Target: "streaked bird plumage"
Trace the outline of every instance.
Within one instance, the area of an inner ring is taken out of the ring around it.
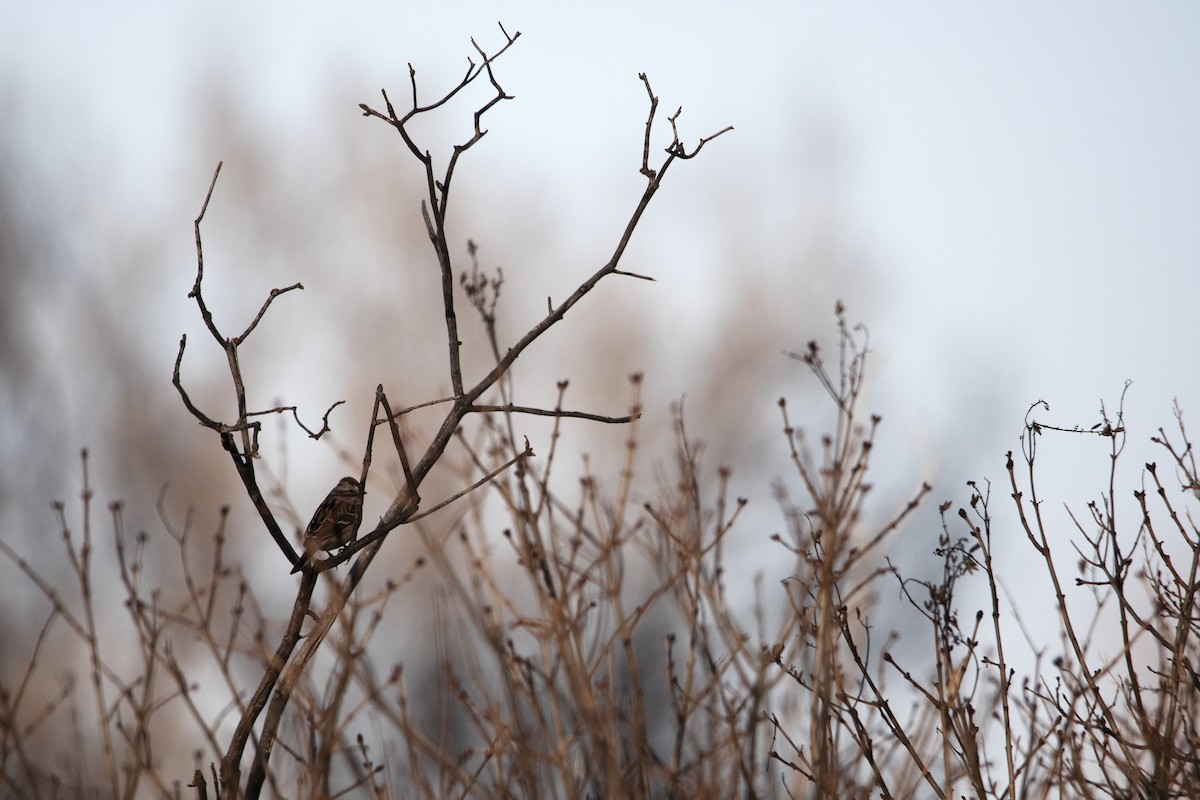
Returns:
[[[348,476],[342,478],[316,510],[304,534],[304,552],[292,571],[293,575],[310,562],[316,550],[333,551],[355,540],[362,517],[363,496],[359,480]]]

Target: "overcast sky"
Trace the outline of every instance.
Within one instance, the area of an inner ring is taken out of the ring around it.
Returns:
[[[840,255],[816,280],[828,296],[843,296],[869,325],[877,355],[874,385],[911,448],[929,448],[931,461],[992,465],[997,480],[1004,450],[1015,446],[1025,408],[1040,397],[1052,404],[1048,422],[1091,425],[1102,399],[1114,406],[1128,378],[1130,420],[1141,443],[1169,418],[1173,397],[1200,420],[1196,311],[1200,280],[1200,6],[1190,2],[928,3],[510,3],[206,4],[5,2],[0,7],[0,91],[10,149],[60,197],[85,178],[104,177],[106,201],[127,220],[179,226],[180,253],[187,258],[191,222],[214,164],[233,146],[197,123],[198,93],[219,85],[243,115],[262,122],[302,171],[312,121],[354,112],[358,101],[376,102],[381,86],[403,96],[409,61],[432,83],[450,81],[464,69],[471,36],[492,50],[500,40],[496,19],[523,36],[503,66],[504,83],[520,104],[489,116],[495,174],[529,183],[573,211],[631,196],[629,178],[646,105],[637,73],[647,71],[666,107],[685,106],[684,130],[691,139],[731,123],[737,128],[694,163],[681,164],[640,235],[657,260],[657,278],[687,307],[680,319],[704,319],[721,306],[729,274],[748,268],[704,247],[704,235],[725,224],[761,246],[762,263],[746,279],[773,286],[772,270],[798,228],[831,225]],[[945,453],[965,429],[978,433],[979,454]],[[830,321],[822,318],[778,347],[797,349]],[[174,324],[161,336],[169,360],[179,333]],[[347,87],[332,104],[330,87]],[[668,395],[689,391],[684,379]]]

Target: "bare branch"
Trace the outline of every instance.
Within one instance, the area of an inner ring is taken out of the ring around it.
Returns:
[[[214,337],[219,343],[222,339],[214,324],[211,313],[204,302],[201,291],[204,267],[203,251],[200,230],[200,225],[207,211],[223,162],[219,162],[215,170],[199,214],[194,223],[194,233],[197,258],[197,272],[193,287],[187,297],[196,299],[203,321]]]
[[[656,176],[655,171],[649,167],[650,141],[652,133],[654,117],[657,109],[659,98],[654,95],[646,73],[638,73],[645,87],[650,101],[650,109],[646,120],[643,148],[641,173],[652,181]]]
[[[397,416],[393,414],[381,384],[377,388],[377,405],[383,408],[401,464],[407,486],[412,490],[418,505],[420,497],[416,495],[417,482],[413,475],[407,454],[397,422]],[[374,414],[373,420],[378,418]]]
[[[496,53],[489,55],[472,39],[472,44],[482,57],[482,63],[477,66],[469,59],[466,73],[458,84],[433,103],[422,107],[418,102],[414,67],[410,66],[410,81],[412,85],[412,108],[400,118],[383,93],[389,111],[386,115],[360,103],[365,116],[378,118],[393,126],[401,135],[406,145],[425,167],[427,197],[421,208],[427,232],[434,247],[440,268],[452,390],[457,397],[463,394],[460,348],[453,294],[453,266],[445,227],[450,188],[459,157],[487,133],[481,127],[482,116],[502,100],[513,99],[500,85],[492,69],[493,62],[506,52],[521,34],[511,35],[501,26],[506,42]],[[474,135],[464,143],[454,146],[443,176],[439,180],[434,174],[432,157],[428,150],[421,150],[407,129],[408,122],[417,115],[438,109],[486,72],[496,94],[477,109],[474,115]]]
[[[524,450],[465,489],[427,510],[411,517],[408,521],[413,522],[429,515],[449,505],[489,482],[512,466],[523,460],[535,457],[535,453],[526,438]]]
[[[280,295],[296,289],[303,290],[303,285],[299,282],[283,288],[275,288],[271,289],[269,295],[256,316],[241,335],[234,340],[239,343],[244,341],[257,325],[264,315],[272,301]]]
[[[656,282],[656,279],[652,277],[636,273],[614,269],[611,274],[625,276],[648,281]]]
[[[418,487],[440,459],[468,413],[526,414],[620,424],[639,419],[640,411],[620,418],[570,410],[534,408],[513,403],[483,404],[476,402],[506,374],[517,358],[609,274],[652,281],[652,277],[618,269],[632,236],[671,163],[677,158],[692,158],[704,144],[729,129],[704,139],[689,153],[679,140],[676,115],[671,118],[672,143],[657,170],[649,167],[649,144],[658,102],[644,73],[641,77],[650,99],[640,171],[648,181],[608,260],[502,354],[492,335],[494,366],[468,389],[463,379],[454,293],[454,271],[447,229],[447,211],[458,159],[487,133],[482,117],[504,100],[514,99],[502,86],[492,66],[515,42],[521,33],[510,34],[501,26],[505,44],[490,55],[473,39],[471,43],[482,60],[477,64],[469,58],[462,80],[434,101],[421,105],[418,94],[415,68],[409,65],[411,107],[401,116],[384,90],[384,112],[360,104],[364,116],[381,119],[397,130],[406,146],[424,167],[426,187],[420,210],[440,271],[452,396],[393,412],[381,385],[377,387],[362,465],[362,485],[366,482],[372,458],[376,426],[386,421],[404,473],[405,483],[374,529],[333,556],[304,571],[289,628],[239,723],[233,742],[222,761],[220,786],[237,791],[241,759],[258,715],[267,710],[245,797],[257,797],[266,779],[267,767],[282,716],[301,675],[364,576],[388,533],[403,523],[425,517],[494,479],[500,472],[534,455],[527,440],[525,449],[469,487],[418,515]],[[297,555],[268,507],[257,484],[254,467],[260,425],[253,417],[290,411],[300,427],[313,439],[329,431],[329,415],[341,400],[326,411],[321,430],[314,432],[301,423],[296,406],[282,406],[254,412],[247,408],[237,348],[261,322],[276,296],[303,287],[300,283],[273,290],[240,337],[222,338],[202,297],[203,259],[199,229],[204,210],[196,221],[197,277],[192,292],[207,326],[226,353],[238,408],[237,421],[230,425],[207,417],[193,404],[181,385],[180,368],[186,339],[181,341],[173,380],[188,410],[204,425],[218,431],[263,522],[291,563],[296,564]],[[414,117],[441,108],[485,73],[493,91],[474,111],[472,136],[453,147],[443,174],[435,174],[432,153],[418,145],[407,126]],[[397,421],[405,412],[449,400],[451,406],[418,463],[411,465]],[[299,620],[307,615],[317,574],[353,558],[355,563],[306,639],[299,645]],[[206,210],[213,189],[211,185],[204,206]],[[240,448],[234,435],[241,433]]]
[[[586,412],[557,409],[546,409],[510,404],[501,405],[474,405],[467,411],[474,412],[489,412],[516,413],[563,418],[576,418],[610,424],[625,424],[640,418],[642,414],[627,415],[618,417],[606,416]]]
[[[201,424],[214,430],[222,430],[221,424],[205,415],[191,400],[181,381],[181,364],[186,345],[186,333],[181,338],[179,349],[173,371],[173,384],[178,391],[186,408]]]
[[[345,404],[346,400],[338,400],[329,407],[322,417],[322,426],[320,430],[314,431],[304,424],[299,417],[297,406],[280,406],[260,411],[248,412],[248,417],[291,412],[296,423],[311,439],[318,440],[326,433],[330,432],[329,418],[333,410],[339,406]]]

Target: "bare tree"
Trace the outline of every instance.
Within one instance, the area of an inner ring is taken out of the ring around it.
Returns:
[[[695,157],[706,144],[732,128],[701,138],[691,150],[683,144],[677,125],[682,109],[668,117],[671,139],[660,162],[651,165],[658,101],[645,74],[639,75],[651,104],[645,125],[640,171],[647,183],[608,260],[502,353],[488,311],[488,292],[498,292],[498,283],[463,282],[469,298],[484,317],[496,362],[482,377],[464,380],[455,296],[455,267],[447,221],[453,183],[461,157],[485,136],[484,117],[496,104],[513,99],[502,86],[493,65],[519,38],[520,32],[510,35],[501,27],[505,43],[490,54],[472,39],[479,60],[469,59],[464,76],[454,87],[431,101],[421,101],[415,69],[409,64],[410,100],[407,109],[399,113],[385,90],[382,111],[362,103],[363,116],[383,121],[394,128],[411,154],[423,164],[427,192],[420,209],[440,270],[451,396],[431,401],[448,405],[443,421],[415,464],[410,462],[397,420],[418,406],[393,411],[383,384],[379,385],[365,437],[360,482],[365,487],[371,465],[376,431],[385,426],[404,470],[405,483],[374,528],[329,559],[305,565],[291,617],[262,679],[239,719],[236,730],[221,762],[219,780],[221,797],[241,796],[243,756],[261,713],[267,712],[244,791],[247,798],[259,797],[283,713],[302,674],[355,591],[390,531],[431,513],[462,494],[420,513],[419,486],[445,453],[450,442],[470,415],[486,411],[582,418],[608,423],[628,423],[633,416],[610,417],[588,412],[520,406],[508,399],[499,405],[484,402],[485,394],[499,383],[526,349],[555,325],[603,279],[611,275],[653,280],[618,268],[638,224],[673,163]],[[218,433],[262,522],[290,564],[298,565],[300,559],[260,489],[255,460],[260,457],[261,416],[291,412],[302,427],[296,407],[253,409],[248,405],[238,352],[279,296],[304,287],[299,283],[272,290],[255,317],[240,334],[230,336],[219,331],[203,295],[204,258],[200,229],[221,169],[219,164],[195,224],[197,271],[191,294],[207,329],[227,356],[238,416],[232,421],[215,420],[193,403],[184,387],[181,371],[187,340],[181,339],[172,380],[189,412],[204,426]],[[414,119],[438,110],[480,79],[491,84],[490,96],[475,110],[473,135],[454,146],[444,170],[439,175],[433,154],[418,143],[412,131]],[[312,611],[313,592],[320,573],[351,559],[355,561],[313,629],[301,640],[301,624]],[[534,456],[528,442],[502,466],[479,480],[473,489],[518,461]],[[329,431],[330,407],[319,430],[303,429],[315,439]]]
[[[1117,471],[1127,436],[1123,405],[1090,427],[1049,424],[1044,402],[1029,408],[1018,453],[1006,458],[1011,521],[996,515],[987,481],[969,482],[966,502],[940,504],[939,575],[925,581],[902,575],[887,550],[911,526],[932,488],[917,480],[891,501],[872,491],[882,417],[864,412],[869,338],[836,305],[837,346],[793,352],[831,401],[829,431],[812,438],[783,399],[780,461],[790,455],[794,476],[776,485],[783,521],[776,534],[746,520],[726,466],[711,476],[677,406],[675,461],[650,480],[637,473],[642,377],[634,374],[628,415],[567,408],[565,380],[554,403],[524,406],[516,399],[513,366],[607,275],[650,279],[620,267],[632,236],[672,163],[692,158],[721,131],[686,148],[671,114],[664,155],[651,164],[659,102],[642,74],[649,103],[639,164],[646,185],[605,262],[510,342],[501,341],[496,310],[504,275],[482,271],[474,242],[452,247],[448,209],[460,158],[487,134],[481,122],[508,95],[494,68],[518,38],[500,28],[505,41],[493,54],[477,46],[461,80],[431,101],[422,101],[411,66],[409,102],[360,109],[397,132],[425,174],[421,217],[439,269],[449,395],[398,408],[399,389],[378,384],[362,430],[358,476],[340,481],[334,498],[349,510],[319,508],[310,526],[332,525],[351,540],[323,561],[299,555],[285,530],[303,521],[278,508],[264,419],[320,439],[330,433],[338,401],[310,426],[297,406],[251,407],[241,350],[280,296],[304,287],[297,283],[272,290],[240,334],[221,333],[207,299],[201,226],[216,195],[219,164],[195,222],[196,272],[190,296],[227,361],[236,416],[225,421],[205,411],[182,377],[186,338],[180,342],[172,380],[185,407],[221,444],[279,553],[278,568],[300,573],[289,617],[279,622],[262,609],[263,595],[227,551],[228,505],[212,530],[159,508],[166,537],[128,532],[121,502],[108,505],[111,552],[105,548],[85,451],[78,513],[55,506],[61,573],[49,578],[0,536],[0,550],[27,578],[47,611],[27,648],[5,642],[6,673],[0,676],[0,797],[182,797],[180,760],[192,752],[194,797],[313,797],[531,798],[1194,797],[1198,795],[1200,543],[1194,503],[1200,492],[1195,455],[1178,408],[1176,432],[1152,437],[1166,463],[1145,465],[1139,489],[1123,490]],[[1107,486],[1085,511],[1051,516],[1037,450],[1074,436],[1107,443]],[[570,419],[622,425],[626,440],[614,487],[584,459],[575,493],[561,491],[562,427]],[[1058,643],[1034,643],[998,573],[1000,547],[1023,548],[1046,581]],[[471,133],[440,159],[417,141],[414,122],[476,91]],[[727,568],[748,534],[771,541],[782,583],[747,586]],[[414,606],[431,633],[420,654],[378,669],[389,623]],[[381,519],[359,534],[361,503],[372,470],[396,461],[401,479]],[[365,580],[386,539],[400,527],[425,550],[410,568]],[[463,298],[482,324],[487,359],[474,376],[459,334]],[[537,459],[521,431],[532,415],[549,422],[549,445]],[[402,593],[427,564],[439,582],[428,598]],[[64,651],[82,664],[79,685],[48,668]],[[163,540],[178,547],[178,580],[161,572]],[[423,504],[436,466],[450,497]],[[433,430],[412,433],[417,408],[441,415]],[[53,533],[39,530],[39,555],[55,554]],[[896,610],[879,608],[884,590],[903,600]],[[977,609],[962,588],[978,583]]]

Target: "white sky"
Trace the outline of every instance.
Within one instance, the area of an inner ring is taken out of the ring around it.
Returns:
[[[960,344],[1002,350],[1011,342],[1039,386],[1069,375],[1065,388],[1100,370],[1100,383],[1079,386],[1087,404],[1105,387],[1148,368],[1184,393],[1188,360],[1172,375],[1170,362],[1188,355],[1200,253],[1200,161],[1195,150],[1200,138],[1200,9],[1189,3],[1023,3],[992,7],[951,3],[833,4],[604,4],[602,14],[543,4],[453,4],[453,14],[434,5],[358,4],[337,10],[314,4],[210,4],[187,11],[159,3],[79,3],[4,4],[0,29],[0,70],[29,106],[19,131],[54,146],[115,148],[133,193],[179,190],[154,181],[161,165],[179,157],[181,102],[202,75],[234,74],[249,103],[266,114],[308,113],[327,79],[347,73],[371,87],[402,88],[406,60],[430,76],[459,70],[470,35],[495,43],[494,17],[526,35],[506,66],[526,119],[558,125],[548,140],[569,134],[584,148],[612,130],[568,126],[589,101],[615,117],[642,109],[634,74],[648,70],[666,104],[682,102],[696,131],[731,121],[739,130],[702,169],[723,170],[722,159],[760,168],[808,114],[827,114],[837,126],[846,214],[888,284],[889,301],[912,332],[931,337],[949,331]],[[768,174],[741,175],[755,190],[788,191]],[[52,146],[33,151],[54,160]]]
[[[496,18],[524,36],[504,65],[504,81],[521,106],[491,119],[493,153],[504,153],[501,168],[568,195],[567,205],[608,200],[628,188],[613,177],[621,144],[640,131],[645,99],[635,75],[647,70],[666,106],[685,105],[684,128],[693,137],[731,123],[737,127],[666,188],[643,235],[679,237],[660,249],[688,258],[686,224],[740,223],[738,204],[753,197],[761,229],[785,242],[805,173],[779,169],[790,147],[812,148],[808,125],[827,125],[837,223],[853,251],[869,264],[867,288],[855,287],[880,355],[876,380],[890,413],[913,440],[937,450],[954,445],[944,437],[978,424],[988,430],[971,465],[988,464],[999,481],[1003,450],[1015,446],[1024,409],[1039,397],[1051,402],[1050,422],[1094,423],[1100,398],[1115,406],[1125,379],[1133,379],[1129,405],[1140,441],[1170,422],[1172,397],[1200,421],[1196,310],[1200,278],[1200,5],[1190,2],[932,3],[599,3],[252,4],[0,3],[0,98],[18,98],[19,113],[4,126],[42,168],[84,164],[112,177],[112,202],[138,210],[178,204],[186,229],[222,146],[191,137],[188,99],[205,78],[228,77],[244,95],[236,101],[280,127],[281,145],[315,114],[353,113],[358,101],[376,102],[381,85],[402,94],[409,60],[430,80],[448,80],[465,66],[469,35],[494,48]],[[337,110],[322,107],[334,81],[348,81],[360,91]],[[693,281],[693,316],[723,299]],[[729,194],[712,197],[701,175],[712,175]],[[829,331],[827,318],[807,330]],[[663,264],[662,282],[678,266]]]

